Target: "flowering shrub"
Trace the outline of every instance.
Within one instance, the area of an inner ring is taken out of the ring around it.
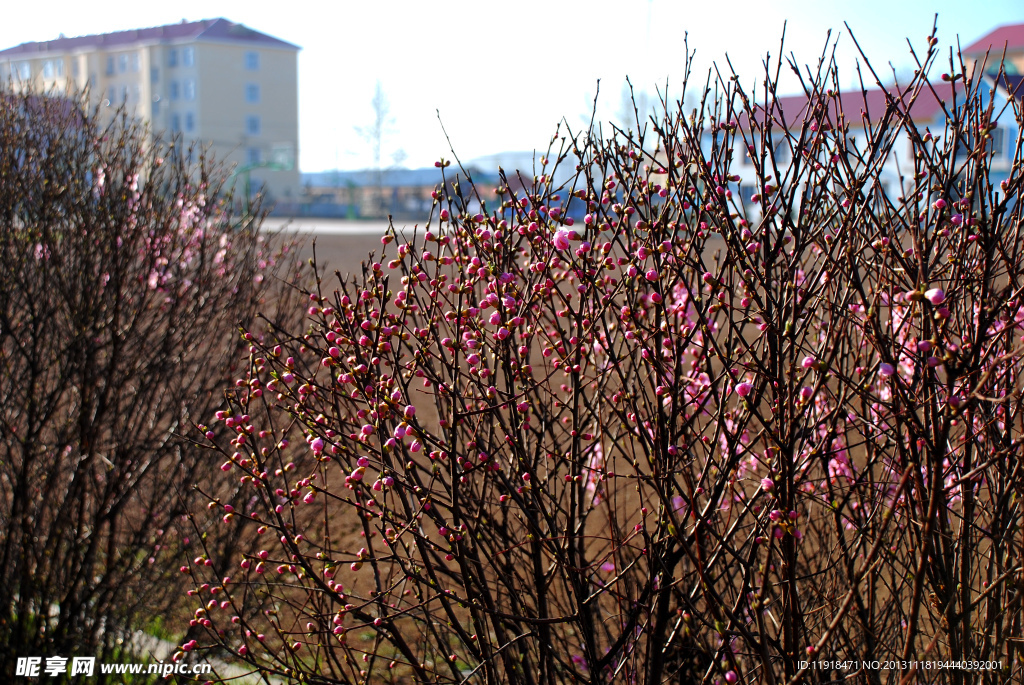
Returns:
[[[256,311],[285,300],[275,279],[277,254],[256,232],[253,217],[233,219],[222,207],[216,169],[195,150],[196,166],[147,139],[147,132],[123,119],[105,125],[72,100],[0,91],[0,522],[0,661],[8,678],[13,678],[16,657],[74,654],[102,658],[131,649],[120,641],[180,601],[180,555],[190,533],[181,519],[197,496],[189,486],[215,470],[204,454],[179,436],[221,402],[222,388],[238,353],[237,325],[253,325]],[[213,535],[207,542],[229,554],[230,545]]]
[[[994,117],[981,98],[981,81],[934,87],[926,78],[936,54],[932,39],[917,78],[888,94],[885,115],[871,126],[866,150],[851,143],[842,105],[825,70],[806,85],[810,104],[783,128],[774,105],[758,108],[733,80],[691,116],[669,111],[634,134],[556,138],[534,177],[502,178],[501,205],[471,214],[472,179],[452,179],[436,191],[436,213],[425,229],[384,235],[382,256],[352,277],[318,281],[308,295],[305,326],[252,342],[237,391],[215,417],[234,437],[208,443],[251,498],[244,508],[211,501],[228,528],[246,522],[259,526],[258,541],[230,560],[199,556],[188,567],[200,605],[191,624],[208,631],[183,644],[180,653],[225,650],[265,674],[323,682],[816,682],[831,675],[806,665],[816,660],[905,661],[892,668],[910,683],[915,660],[999,661],[992,683],[1021,673],[1012,642],[1021,625],[1020,513],[1022,262],[1019,149],[1006,181],[995,181],[984,135]],[[941,136],[919,130],[907,112],[912,101],[937,92],[953,103]],[[877,174],[903,136],[912,150],[903,193],[884,193]],[[751,201],[738,197],[734,168],[745,151],[759,187]],[[553,168],[579,161],[572,181],[555,188]],[[774,138],[782,134],[793,155],[782,167]],[[956,669],[924,673],[928,680],[959,681]],[[878,683],[879,670],[865,667],[864,680]],[[212,577],[208,563],[232,567]]]

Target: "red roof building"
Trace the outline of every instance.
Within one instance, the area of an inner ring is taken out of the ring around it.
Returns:
[[[1024,24],[1013,24],[998,27],[962,50],[963,55],[968,74],[972,74],[979,63],[984,63],[984,72],[989,73],[997,72],[1001,63],[1005,73],[1012,75],[1024,74]]]

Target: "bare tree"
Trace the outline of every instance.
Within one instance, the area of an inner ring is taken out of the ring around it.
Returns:
[[[375,195],[372,202],[373,212],[378,215],[385,213],[386,205],[383,195],[383,178],[384,168],[382,164],[383,152],[388,139],[395,133],[395,119],[390,112],[390,105],[382,87],[381,80],[377,80],[375,87],[374,95],[371,101],[373,112],[373,119],[371,125],[355,128],[358,133],[370,147],[373,160],[373,170],[375,174]],[[406,159],[406,153],[401,149],[396,149],[391,154],[393,165],[399,165]]]

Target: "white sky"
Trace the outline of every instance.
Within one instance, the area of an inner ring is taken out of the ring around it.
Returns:
[[[545,0],[429,2],[425,0],[394,2],[378,1],[269,2],[253,0],[178,0],[174,2],[50,0],[44,3],[18,2],[0,3],[0,49],[29,41],[130,29],[220,16],[299,45],[300,168],[304,171],[361,168],[371,164],[369,148],[354,129],[372,121],[371,99],[377,79],[382,83],[394,118],[394,133],[384,144],[384,161],[399,147],[407,153],[404,167],[428,166],[441,155],[450,156],[437,117],[438,109],[457,153],[464,160],[503,151],[544,148],[562,116],[575,128],[589,111],[597,79],[601,79],[600,117],[611,120],[620,109],[624,77],[651,92],[668,77],[672,96],[678,98],[684,58],[683,37],[687,31],[701,73],[728,53],[744,85],[759,81],[765,54],[777,57],[783,22],[788,20],[786,47],[803,64],[817,62],[830,27],[839,39],[840,78],[844,89],[855,84],[856,53],[842,22],[847,21],[876,69],[911,67],[907,38],[921,49],[938,12],[940,46],[968,45],[999,24],[1024,22],[1024,1],[1008,0],[918,2],[903,0],[742,0],[697,2],[660,0]],[[793,79],[785,82],[788,93],[797,89]]]

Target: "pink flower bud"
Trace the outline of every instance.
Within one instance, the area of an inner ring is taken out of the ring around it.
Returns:
[[[884,378],[891,377],[895,372],[895,367],[891,364],[882,362],[879,366],[878,375]]]
[[[749,395],[753,387],[751,383],[747,382],[742,382],[737,384],[735,388],[736,393],[741,397],[745,397]]]
[[[770,478],[766,477],[761,480],[761,486],[765,491],[769,491],[773,490],[775,486],[774,481]]]
[[[940,305],[945,301],[946,297],[944,291],[939,288],[933,288],[925,291],[925,298],[933,305]]]

